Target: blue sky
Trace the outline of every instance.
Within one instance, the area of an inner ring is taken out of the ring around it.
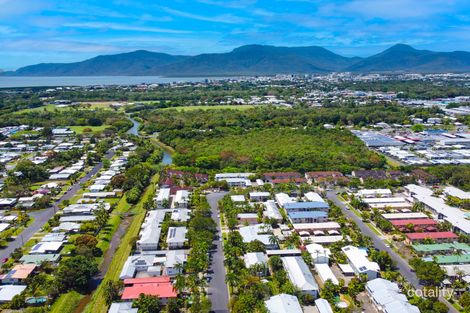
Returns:
[[[351,56],[367,56],[380,51],[396,43],[406,43],[418,48],[441,51],[470,50],[470,1],[466,0],[309,0],[198,0],[191,1],[181,0],[140,1],[136,0],[61,0],[0,0],[0,69],[14,69],[21,66],[43,62],[69,62],[82,60],[100,54],[110,54],[141,49],[178,54],[192,55],[209,52],[226,52],[238,46],[252,43],[291,46],[320,45],[340,54]]]

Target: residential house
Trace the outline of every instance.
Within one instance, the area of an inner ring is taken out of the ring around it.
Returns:
[[[33,273],[36,268],[36,264],[17,264],[9,271],[5,274],[0,275],[0,280],[1,280],[3,284],[19,284],[24,283],[27,278]]]
[[[287,294],[279,294],[269,298],[269,299],[265,301],[266,308],[269,313],[303,313],[302,308],[296,296],[291,295]]]
[[[152,296],[158,296],[164,305],[168,300],[168,299],[177,298],[177,293],[170,280],[170,277],[166,276],[162,276],[158,277],[142,278],[124,279],[124,289],[122,293],[121,300],[134,300],[138,298],[140,294]]]
[[[186,227],[169,227],[166,242],[168,246],[169,249],[182,249],[187,241],[186,235],[188,231]]]
[[[170,188],[161,188],[158,192],[156,199],[156,204],[158,209],[169,208],[170,206]]]
[[[190,195],[189,191],[185,190],[178,190],[175,195],[172,205],[173,208],[183,209],[187,209],[189,204],[190,199]]]
[[[295,287],[299,289],[302,293],[311,294],[314,298],[318,297],[319,292],[319,288],[314,278],[307,265],[301,257],[282,257],[283,266],[287,273],[290,281],[292,282]]]
[[[400,290],[397,284],[381,278],[378,278],[371,280],[366,283],[366,290],[372,302],[376,308],[379,312],[388,313],[394,313],[398,312],[403,313],[418,313],[421,311],[415,306],[410,304],[406,296],[400,292]]]
[[[313,263],[316,264],[328,264],[331,253],[330,249],[324,248],[322,245],[313,243],[314,244],[309,244],[305,247],[306,249],[309,253],[312,258]]]
[[[271,196],[269,192],[251,192],[249,193],[250,201],[257,202],[262,202],[268,200],[270,197]]]
[[[348,182],[348,178],[344,176],[341,172],[333,171],[319,171],[315,172],[309,172],[305,173],[305,177],[311,185],[314,182],[318,184],[331,185],[345,184]]]
[[[368,280],[371,280],[377,278],[380,271],[380,268],[378,264],[367,259],[367,253],[365,250],[352,246],[346,246],[341,249],[347,258],[349,263],[356,274],[356,275],[360,275],[365,274]]]

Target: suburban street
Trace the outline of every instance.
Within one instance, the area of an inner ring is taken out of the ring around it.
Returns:
[[[210,278],[208,291],[212,306],[212,312],[221,313],[229,312],[228,307],[228,301],[229,303],[227,285],[225,281],[225,276],[226,276],[224,264],[223,244],[221,240],[217,239],[214,241],[215,249],[211,254],[212,260],[209,269],[209,276]],[[212,212],[212,217],[217,224],[218,238],[222,238],[220,219],[218,216],[219,213],[217,207],[218,201],[227,193],[223,192],[211,193],[206,196]]]
[[[77,182],[71,186],[71,188],[59,199],[50,207],[46,209],[29,213],[30,216],[34,218],[33,223],[23,230],[13,241],[9,242],[7,248],[0,250],[0,260],[2,260],[9,257],[14,250],[21,247],[37,232],[45,225],[50,218],[52,218],[59,208],[60,203],[66,200],[70,200],[81,188],[81,184],[85,183],[100,171],[103,166],[103,162],[100,162],[94,166],[90,172],[89,172]],[[108,151],[105,156],[108,160],[114,156],[114,151]]]
[[[375,247],[380,250],[387,251],[395,263],[398,270],[405,279],[416,289],[422,289],[423,286],[420,284],[419,280],[416,275],[412,270],[407,261],[405,260],[390,247],[384,243],[384,241],[380,238],[357,216],[339,199],[335,191],[327,191],[327,198],[333,202],[337,206],[338,206],[347,217],[352,219],[358,226],[363,234],[369,236],[372,240]],[[458,313],[458,312],[448,301],[441,297],[438,299],[445,304],[446,304],[449,309],[449,312],[453,312]]]

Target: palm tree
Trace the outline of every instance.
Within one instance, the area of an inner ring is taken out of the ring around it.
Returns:
[[[186,283],[186,281],[185,276],[180,273],[178,273],[176,277],[176,279],[174,285],[175,289],[179,292],[177,293],[183,293],[185,289]]]
[[[272,233],[269,237],[269,243],[274,246],[278,246],[279,244],[279,240],[277,236],[273,234]]]
[[[239,275],[238,275],[233,272],[228,272],[230,273],[227,273],[225,280],[232,288],[236,288],[239,284],[240,283],[240,279]]]

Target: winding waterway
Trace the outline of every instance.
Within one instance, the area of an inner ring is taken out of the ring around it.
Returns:
[[[139,132],[139,128],[141,123],[129,116],[128,117],[128,118],[131,122],[132,120],[133,126],[126,132],[133,135],[140,136]],[[162,164],[167,165],[172,164],[172,156],[170,152],[167,149],[163,148],[163,155]]]

